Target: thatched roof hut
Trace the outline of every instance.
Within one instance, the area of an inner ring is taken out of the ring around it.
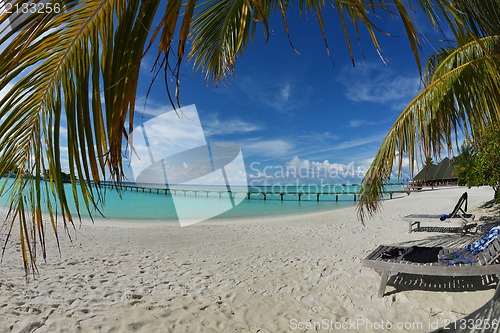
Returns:
[[[446,157],[437,165],[433,163],[429,165],[424,167],[412,180],[412,184],[424,185],[428,186],[443,185],[457,185],[458,181],[458,177],[454,173],[454,165],[453,161]]]

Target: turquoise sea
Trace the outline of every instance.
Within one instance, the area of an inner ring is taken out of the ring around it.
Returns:
[[[180,185],[171,188],[184,189],[166,194],[164,190],[157,191],[152,188],[151,193],[148,188],[122,190],[120,194],[115,190],[109,188],[105,190],[104,202],[101,206],[101,210],[105,217],[111,219],[149,220],[157,222],[161,220],[165,221],[176,222],[178,218],[176,209],[195,215],[205,216],[206,212],[218,207],[223,207],[224,212],[211,219],[224,219],[242,217],[250,217],[299,214],[329,210],[356,205],[353,194],[338,194],[338,202],[336,195],[325,193],[338,192],[352,193],[359,191],[359,186],[353,185],[321,186],[317,185],[291,186],[264,186],[244,188],[231,188],[234,198],[230,196],[225,187],[207,186],[201,187]],[[0,198],[0,204],[4,205],[8,204],[8,190]],[[399,190],[402,186],[390,186],[389,190]],[[315,193],[321,192],[319,202],[316,194],[306,194],[310,192]],[[67,183],[67,194],[71,193],[71,186]],[[246,198],[248,189],[252,192],[250,199]],[[280,194],[268,194],[272,192],[277,193],[284,192],[282,201]],[[298,200],[298,192],[307,193],[301,195],[301,201]],[[268,193],[264,201],[264,193]],[[99,213],[92,212],[97,217]],[[89,215],[82,212],[82,216]],[[206,190],[210,190],[207,195]],[[196,194],[193,190],[197,190]]]

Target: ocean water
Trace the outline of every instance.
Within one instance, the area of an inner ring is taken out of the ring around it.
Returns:
[[[297,187],[293,186],[282,187],[277,185],[264,187],[251,187],[252,194],[248,200],[246,188],[231,188],[235,197],[231,198],[225,187],[202,187],[179,185],[171,188],[181,188],[186,190],[165,194],[164,190],[158,192],[154,189],[130,189],[123,190],[119,193],[113,189],[106,189],[103,202],[100,206],[100,210],[107,219],[128,219],[133,220],[178,222],[178,214],[188,212],[195,218],[203,218],[218,211],[224,211],[211,219],[224,219],[242,217],[251,217],[299,214],[322,211],[352,206],[357,204],[353,194],[338,194],[338,202],[336,195],[326,193],[335,191],[349,193],[357,192],[360,187],[351,185],[325,186],[314,185]],[[0,198],[0,204],[8,205],[8,190]],[[277,193],[284,192],[282,201],[280,194],[267,194],[264,201],[264,193],[276,192]],[[68,194],[72,193],[70,184],[65,184]],[[316,194],[307,194],[307,192],[317,193],[322,192],[318,202]],[[299,202],[297,192],[302,192],[301,200]],[[93,210],[93,214],[96,218],[100,214]],[[89,216],[85,211],[81,211],[82,216]],[[389,188],[394,190],[401,189],[400,186]],[[72,204],[72,211],[77,211]],[[208,193],[201,190],[210,190]]]

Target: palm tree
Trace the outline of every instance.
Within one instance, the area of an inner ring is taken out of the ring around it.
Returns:
[[[479,139],[491,124],[498,124],[500,120],[500,48],[500,7],[498,1],[461,0],[453,2],[461,14],[462,20],[467,24],[468,30],[456,31],[457,43],[455,47],[444,49],[429,58],[424,73],[424,88],[403,111],[391,128],[384,140],[364,179],[358,213],[362,219],[377,211],[380,204],[377,200],[383,190],[384,185],[391,176],[394,165],[398,165],[398,176],[401,171],[402,160],[406,155],[411,162],[410,166],[412,174],[414,170],[414,161],[418,158],[425,160],[433,156],[437,158],[444,149],[451,153],[454,146],[459,149],[457,133],[463,133],[468,141]]]
[[[97,206],[101,199],[101,181],[113,181],[118,188],[123,177],[122,158],[122,143],[133,128],[135,103],[141,62],[147,52],[157,52],[154,76],[164,73],[167,91],[173,105],[179,105],[179,75],[183,59],[189,58],[196,69],[204,73],[206,79],[217,84],[232,74],[237,57],[251,41],[259,23],[268,35],[268,20],[276,13],[280,14],[288,36],[287,16],[293,4],[303,14],[310,12],[315,16],[328,51],[323,15],[328,9],[336,12],[350,49],[349,20],[357,33],[360,25],[366,28],[376,49],[380,51],[376,35],[379,31],[372,22],[378,14],[397,15],[402,21],[419,69],[419,38],[410,16],[409,5],[399,0],[388,1],[338,0],[300,0],[293,2],[286,0],[211,0],[207,1],[185,0],[53,0],[43,5],[37,13],[29,14],[30,5],[20,0],[6,1],[0,18],[0,89],[4,94],[0,99],[0,175],[12,169],[19,171],[11,187],[9,215],[1,234],[8,238],[16,228],[18,232],[26,271],[35,270],[36,251],[38,247],[45,258],[45,226],[42,220],[42,206],[47,209],[51,229],[58,238],[56,218],[61,215],[65,227],[73,225],[74,218],[68,207],[69,200],[75,202],[78,216],[81,210]],[[457,34],[468,28],[452,4],[444,0],[418,0],[417,2],[433,22],[444,18]],[[65,119],[67,126],[67,144],[72,190],[68,194],[63,185],[60,144],[65,133],[61,133],[60,125]],[[81,190],[83,200],[77,198],[77,187]],[[482,39],[480,51],[487,47]],[[44,201],[42,194],[53,199]],[[372,172],[387,173],[375,168]],[[431,139],[438,137],[432,132]]]

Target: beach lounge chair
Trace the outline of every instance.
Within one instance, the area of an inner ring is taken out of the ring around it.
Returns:
[[[468,231],[478,225],[475,224],[470,224],[474,219],[476,215],[467,212],[467,204],[468,196],[467,192],[464,192],[453,209],[450,214],[413,214],[405,216],[404,218],[408,223],[408,232],[411,233],[414,231],[430,231],[434,232],[438,231],[458,231],[464,234]],[[445,224],[441,221],[449,222],[458,222],[459,226],[454,227]],[[421,226],[421,221],[430,222],[434,226]],[[440,225],[435,225],[436,220]]]
[[[461,249],[433,247],[400,247],[380,245],[362,261],[362,266],[374,269],[380,274],[382,279],[378,293],[379,298],[385,294],[386,285],[390,277],[399,273],[433,276],[446,276],[450,277],[461,276],[476,276],[495,275],[500,279],[500,266],[499,262],[500,252],[500,237],[493,239],[482,251],[475,254],[471,252],[466,256],[461,257],[465,250]],[[500,292],[500,283],[498,283],[496,294]],[[453,258],[461,258],[458,260],[450,260]]]

